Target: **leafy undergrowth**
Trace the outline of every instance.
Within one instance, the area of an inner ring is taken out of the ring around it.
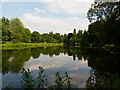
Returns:
[[[57,73],[56,71],[55,75],[56,79],[55,80],[55,84],[54,85],[50,85],[48,84],[48,80],[45,75],[44,72],[45,70],[41,67],[39,67],[39,71],[38,75],[36,79],[38,80],[36,81],[35,81],[31,74],[31,71],[28,69],[23,68],[21,72],[22,74],[21,79],[22,77],[21,85],[22,83],[22,86],[18,88],[72,88],[71,79],[72,79],[68,74],[66,71],[64,74],[64,76],[61,76],[58,71]],[[7,87],[7,89],[14,88],[14,86],[12,84],[8,84],[10,85],[7,85],[6,89]],[[35,86],[36,84],[37,86],[38,87]]]

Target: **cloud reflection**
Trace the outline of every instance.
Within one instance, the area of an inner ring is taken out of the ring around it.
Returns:
[[[73,77],[72,83],[74,83],[74,85],[80,88],[84,88],[86,84],[86,82],[89,76],[89,71],[90,69],[87,64],[87,61],[82,60],[78,60],[78,59],[74,61],[72,56],[64,55],[65,54],[61,54],[58,56],[54,56],[51,58],[47,55],[41,55],[39,58],[35,59],[31,58],[28,62],[26,62],[24,67],[27,68],[28,68],[34,72],[35,71],[37,71],[39,66],[44,67],[42,68],[46,69],[46,74],[50,84],[53,84],[55,80],[55,74],[56,72],[60,72],[62,75],[64,72],[68,72],[71,77]]]
[[[63,54],[58,55],[60,56],[53,56],[53,58],[51,58],[47,55],[48,56],[44,55],[41,55],[39,58],[35,59],[31,58],[28,62],[26,62],[24,67],[27,68],[29,68],[31,70],[37,70],[39,66],[43,67],[44,69],[53,68],[62,68],[60,67],[67,68],[69,70],[79,70],[81,68],[87,68],[88,67],[87,62],[87,61],[82,60],[78,61],[80,60],[73,61],[72,58],[73,60],[72,56],[68,56]]]

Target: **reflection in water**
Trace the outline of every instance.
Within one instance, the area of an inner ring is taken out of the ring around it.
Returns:
[[[88,66],[89,66],[93,68],[90,72],[91,72],[89,77],[87,81],[86,82],[86,87],[89,88],[120,88],[120,73],[119,66],[120,68],[119,64],[120,66],[120,53],[117,51],[105,51],[101,49],[100,50],[98,49],[93,50],[92,48],[91,53],[86,54],[88,55]]]
[[[103,72],[95,70],[91,70],[91,73],[87,81],[86,82],[86,87],[89,88],[99,88],[97,89],[102,88],[110,88],[108,89],[115,88],[120,88],[120,73],[115,73]]]
[[[6,50],[4,51],[3,49],[2,54],[2,73],[5,74],[3,73],[8,73],[9,71],[13,73],[18,73],[21,69],[21,68],[24,64],[24,63],[30,59],[31,54],[30,49],[23,49],[21,50]]]
[[[46,72],[45,72],[48,78],[50,78],[50,83],[54,83],[54,73],[58,71],[62,73],[67,72],[74,78],[72,82],[74,83],[75,87],[77,87],[82,88],[86,86],[87,88],[114,87],[120,86],[120,80],[119,71],[120,57],[120,53],[116,51],[107,51],[103,49],[98,49],[84,48],[66,47],[68,48],[58,47],[50,47],[44,48],[40,47],[42,48],[31,48],[27,49],[11,50],[3,50],[2,57],[2,65],[3,83],[3,87],[5,87],[5,85],[11,83],[9,81],[13,81],[13,83],[17,83],[16,82],[20,84],[20,80],[18,78],[20,77],[20,73],[19,73],[22,67],[28,68],[33,71],[33,75],[34,77],[38,76],[36,74],[38,71],[38,67],[41,66],[45,69],[46,69]],[[14,84],[17,88],[19,86],[15,84]],[[92,68],[90,71],[90,67]],[[12,79],[14,76],[14,80]]]
[[[73,56],[73,60],[77,59],[76,58],[77,56],[79,60],[82,60],[84,58],[85,61],[86,59],[86,57],[82,55],[82,52],[78,50],[80,49],[74,48],[65,48],[67,49],[60,47],[49,47],[45,48],[36,48],[26,49],[22,49],[16,50],[18,49],[12,50],[3,50],[2,57],[3,62],[2,63],[2,73],[5,74],[3,73],[8,73],[9,71],[13,73],[18,73],[24,65],[25,62],[31,59],[29,58],[31,57],[35,59],[39,58],[41,54],[46,55],[50,55],[48,56],[53,57],[53,55],[57,56],[61,54],[62,53],[64,53],[62,57],[66,54],[69,56]],[[49,58],[48,59],[49,61]]]

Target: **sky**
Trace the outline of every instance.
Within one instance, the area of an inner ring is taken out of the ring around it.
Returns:
[[[73,29],[76,28],[78,32],[78,30],[83,30],[88,29],[88,25],[90,24],[87,18],[87,12],[91,6],[94,2],[94,0],[58,0],[35,0],[37,1],[29,0],[1,0],[0,10],[2,7],[2,12],[0,12],[0,18],[1,16],[1,15],[8,18],[13,18],[18,17],[22,22],[25,27],[30,29],[31,32],[36,31],[40,32],[41,33],[47,33],[53,31],[51,32],[57,33],[61,33],[61,34],[73,32]]]

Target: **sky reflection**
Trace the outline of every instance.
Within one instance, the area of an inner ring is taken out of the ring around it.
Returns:
[[[74,78],[72,81],[74,84],[75,85],[80,88],[81,88],[85,87],[87,79],[88,79],[89,75],[90,67],[88,67],[87,62],[87,61],[82,60],[78,60],[77,57],[75,61],[74,61],[72,56],[64,55],[63,53],[58,56],[54,56],[51,58],[50,56],[46,55],[42,55],[38,58],[36,59],[34,59],[31,57],[29,61],[25,63],[25,66],[23,67],[28,68],[34,72],[37,71],[39,66],[43,67],[46,71],[45,72],[47,76],[48,79],[50,79],[49,81],[50,83],[54,83],[55,78],[55,74],[56,72],[60,72],[62,75],[64,72],[68,72],[70,75],[70,76]]]

